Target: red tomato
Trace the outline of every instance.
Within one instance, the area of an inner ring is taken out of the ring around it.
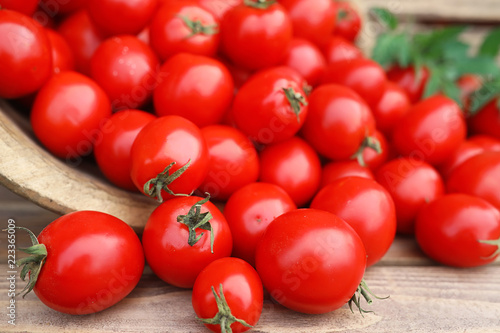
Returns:
[[[104,175],[114,184],[124,189],[137,192],[137,188],[133,182],[130,175],[132,162],[131,157],[131,148],[134,141],[141,129],[147,124],[155,119],[155,116],[146,112],[138,110],[123,110],[112,115],[103,125],[100,129],[99,137],[94,143],[94,154],[97,164]]]
[[[473,93],[480,89],[482,85],[482,79],[480,76],[473,74],[466,74],[462,76],[456,81],[457,85],[460,90],[460,99],[464,107],[463,109],[467,111],[470,105],[470,99]]]
[[[39,7],[49,15],[53,17],[57,15],[65,15],[85,8],[88,0],[66,0],[62,1],[60,0],[56,1],[52,0],[39,0]]]
[[[98,135],[101,126],[111,114],[110,102],[104,91],[91,79],[79,73],[71,71],[66,71],[55,75],[41,88],[36,97],[31,113],[31,123],[35,135],[50,152],[72,164],[77,164],[81,162],[81,157],[90,154],[93,148],[93,143]]]
[[[275,300],[284,306],[295,311],[314,314],[325,313],[335,310],[346,304],[356,291],[363,277],[366,265],[366,253],[362,241],[353,228],[340,218],[333,214],[325,211],[313,209],[297,209],[278,216],[268,227],[258,244],[256,251],[256,267],[264,286]]]
[[[182,288],[191,288],[200,272],[210,263],[217,259],[230,256],[232,248],[232,238],[230,230],[224,216],[216,206],[206,199],[194,196],[187,196],[173,198],[164,202],[153,211],[148,220],[143,231],[142,240],[147,263],[158,277],[167,283]],[[208,217],[210,219],[200,226],[196,226]]]
[[[478,135],[473,135],[468,138],[468,140],[472,142],[477,144],[486,150],[491,151],[500,151],[500,139],[497,139],[492,136],[477,134]]]
[[[292,23],[294,36],[306,39],[320,46],[324,45],[334,29],[336,21],[336,10],[334,1],[328,0],[317,0],[313,1],[305,0],[279,0],[279,2],[287,11]]]
[[[380,131],[376,130],[370,137],[366,139],[364,144],[366,145],[362,152],[362,163],[373,171],[377,169],[388,160],[392,154],[390,145],[388,141],[384,135]]]
[[[227,11],[234,7],[243,3],[243,0],[195,0],[199,5],[207,10],[213,14],[215,18],[221,21]]]
[[[131,155],[132,159],[131,178],[139,190],[161,202],[164,198],[172,198],[173,194],[190,194],[200,186],[208,171],[208,149],[200,130],[194,123],[182,117],[173,115],[160,117],[147,124],[138,134],[132,146]]]
[[[320,185],[320,188],[322,188],[329,184],[330,184],[341,178],[353,176],[362,177],[369,179],[374,179],[374,176],[372,172],[369,168],[361,166],[357,161],[334,161],[330,162],[323,166]]]
[[[454,169],[449,176],[446,183],[446,188],[448,192],[457,192],[464,193],[480,197],[486,200],[500,210],[500,193],[498,185],[500,182],[500,152],[496,151],[486,151],[470,158]]]
[[[338,61],[354,59],[362,58],[363,54],[359,48],[351,42],[339,36],[330,36],[325,44],[323,48],[323,52],[325,56],[327,63],[330,64]]]
[[[401,234],[414,234],[414,229],[415,219],[419,211],[426,203],[434,201],[444,195],[445,189],[443,181],[436,169],[429,164],[416,159],[406,158],[397,158],[386,163],[379,168],[376,174],[376,181],[384,187],[390,194],[395,204],[397,220],[397,232]]]
[[[163,61],[171,56],[180,52],[185,52],[213,57],[217,52],[220,38],[219,33],[219,21],[209,12],[196,3],[187,1],[182,1],[165,4],[155,13],[149,26],[149,34],[151,46]]]
[[[158,0],[89,0],[87,6],[87,10],[92,21],[99,30],[107,36],[126,34],[137,35],[149,22],[154,13],[157,8]]]
[[[96,49],[105,38],[103,34],[98,31],[90,20],[86,10],[80,10],[68,16],[62,21],[57,30],[66,40],[73,52],[75,60],[76,69],[83,74],[90,75],[90,60]]]
[[[232,116],[237,127],[254,141],[264,144],[269,144],[285,140],[294,136],[299,130],[306,118],[308,108],[306,95],[301,84],[297,79],[297,72],[285,67],[274,67],[258,72],[249,79],[238,91],[234,99],[232,107]]]
[[[326,61],[319,48],[307,40],[304,39],[294,38],[291,42],[288,50],[281,64],[289,67],[297,71],[307,82],[310,86],[316,86],[321,78],[326,67]]]
[[[288,47],[292,39],[292,23],[286,11],[280,4],[270,0],[262,1],[248,1],[234,7],[227,11],[221,23],[221,48],[224,54],[233,62],[237,65],[250,69],[259,69],[276,65],[282,60]]]
[[[372,135],[375,130],[375,121],[368,106],[362,98],[351,89],[344,86],[333,84],[319,85],[308,97],[309,103],[309,113],[302,129],[302,134],[307,141],[322,155],[333,160],[346,160],[351,158],[359,149],[366,137]]]
[[[418,216],[415,228],[416,239],[421,249],[431,258],[445,265],[460,267],[472,267],[485,265],[495,260],[498,255],[498,240],[500,236],[500,214],[498,210],[486,201],[480,198],[463,194],[448,194],[443,197],[434,201],[423,207]],[[484,243],[484,241],[496,241],[496,245]]]
[[[376,263],[385,255],[393,241],[396,233],[396,215],[394,203],[390,195],[383,187],[373,180],[361,177],[345,177],[330,184],[321,189],[315,196],[310,206],[312,208],[328,211],[339,217],[349,224],[356,232],[363,242],[366,251],[367,259],[367,267]]]
[[[233,97],[234,85],[230,73],[222,63],[215,59],[204,56],[185,53],[179,53],[165,62],[160,69],[158,76],[158,84],[153,93],[155,111],[158,116],[173,115],[179,115],[188,119],[201,127],[218,123],[229,108]]]
[[[430,72],[426,66],[422,66],[419,73],[415,73],[414,67],[401,68],[396,66],[388,70],[387,74],[387,78],[391,81],[395,82],[399,86],[406,92],[410,100],[411,104],[415,104],[422,98],[425,87],[430,76]]]
[[[404,90],[396,84],[390,81],[387,81],[382,95],[379,101],[371,109],[376,122],[377,129],[381,131],[385,135],[390,138],[395,127],[398,123],[408,111],[411,105],[408,97]]]
[[[21,1],[17,0],[0,0],[0,6],[2,9],[6,9],[18,12],[30,17],[32,16],[37,8],[39,0],[25,0]]]
[[[260,154],[260,162],[261,168],[259,180],[263,182],[272,183],[278,185],[288,193],[297,206],[301,207],[308,203],[316,193],[319,187],[321,175],[321,163],[319,157],[314,149],[305,141],[298,137],[293,137],[284,141],[267,146]]]
[[[371,108],[377,104],[384,92],[384,88],[387,81],[385,72],[382,67],[371,59],[363,58],[340,60],[328,65],[325,71],[323,78],[321,82],[324,84],[332,83],[346,86],[352,89],[360,95],[367,103]]]
[[[0,73],[0,97],[9,99],[21,97],[36,92],[50,77],[52,73],[52,58],[50,42],[43,27],[29,17],[21,13],[12,10],[4,9],[0,9]]]
[[[228,257],[216,260],[210,264],[201,272],[194,285],[192,295],[192,302],[193,308],[198,318],[200,318],[207,328],[214,332],[244,332],[256,325],[261,315],[263,304],[263,287],[259,276],[253,267],[241,259]],[[216,317],[217,315],[221,316],[218,321],[210,321],[210,319]],[[228,308],[230,313],[221,312],[221,308]]]
[[[102,42],[96,50],[91,59],[90,70],[92,78],[104,89],[111,101],[113,110],[121,110],[142,107],[151,97],[154,89],[158,84],[159,80],[156,76],[159,66],[159,61],[156,55],[149,46],[134,36],[123,35],[110,38]]]
[[[75,58],[71,49],[69,45],[59,32],[55,31],[51,29],[46,29],[46,32],[49,39],[51,45],[52,61],[52,70],[54,74],[60,73],[62,71],[75,70]]]
[[[227,201],[224,208],[224,214],[230,227],[233,238],[233,251],[232,256],[243,259],[254,266],[255,264],[255,252],[258,242],[268,226],[275,218],[284,213],[293,210],[297,208],[295,204],[287,192],[277,185],[268,183],[256,182],[247,185],[234,192]]]
[[[486,150],[478,144],[470,140],[464,140],[451,155],[451,156],[438,166],[440,172],[444,179],[447,179],[454,169],[473,156],[478,155]]]
[[[495,98],[487,104],[469,119],[469,124],[471,132],[477,134],[481,134],[488,135],[500,140],[500,114],[499,99]]]
[[[354,7],[353,3],[349,1],[345,1],[334,1],[336,8],[337,15],[335,27],[333,31],[334,35],[341,36],[347,40],[354,42],[359,35],[362,25],[361,18],[356,7]]]
[[[410,108],[407,113],[394,128],[393,136],[392,140],[397,151],[402,155],[422,160],[434,165],[438,165],[447,160],[464,140],[466,136],[466,125],[462,111],[454,101],[442,95],[436,95],[421,101]]]
[[[94,211],[77,211],[63,216],[57,219],[44,228],[38,237],[38,242],[44,245],[46,250],[42,260],[42,265],[34,286],[34,291],[38,298],[47,306],[60,312],[77,315],[89,314],[101,311],[119,302],[134,289],[142,275],[144,267],[144,255],[140,241],[133,229],[121,220],[108,214]],[[33,269],[28,274],[37,275]]]

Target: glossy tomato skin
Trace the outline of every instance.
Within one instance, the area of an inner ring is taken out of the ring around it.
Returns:
[[[341,36],[347,40],[353,42],[357,39],[361,30],[362,25],[362,21],[359,13],[357,8],[351,2],[347,1],[335,1],[337,18],[333,34],[337,36]]]
[[[477,196],[486,200],[500,210],[500,192],[497,187],[500,181],[500,152],[496,151],[486,151],[470,158],[454,169],[450,174],[446,183],[446,190],[451,193],[458,192]]]
[[[323,74],[324,69],[326,68],[326,61],[320,49],[311,42],[305,39],[295,38],[291,40],[291,44],[281,64],[294,69],[302,76],[309,85],[316,86]]]
[[[378,262],[385,254],[393,242],[396,232],[396,213],[394,203],[389,193],[379,184],[376,181],[361,177],[345,177],[330,184],[321,189],[315,196],[310,206],[312,208],[329,211],[345,221],[355,230],[363,242],[367,256],[367,266],[370,266]]]
[[[298,132],[305,120],[308,112],[307,100],[300,77],[294,70],[282,66],[278,66],[257,72],[239,89],[234,99],[231,110],[233,119],[237,127],[254,141],[263,144],[271,144],[291,138]],[[298,113],[295,112],[290,101],[287,97],[284,89],[292,89],[295,93],[300,95],[304,102],[298,102]]]
[[[81,160],[80,156],[85,156],[92,152],[94,142],[101,126],[111,114],[110,102],[105,93],[95,81],[79,73],[72,71],[66,71],[53,76],[38,92],[31,111],[31,122],[35,135],[50,152],[72,164],[78,164]]]
[[[391,138],[394,128],[397,124],[409,110],[411,105],[408,97],[404,90],[396,84],[390,81],[387,81],[382,95],[378,102],[371,109],[376,122],[377,129],[383,133],[387,138]]]
[[[477,135],[472,135],[468,137],[468,140],[478,145],[486,150],[491,151],[500,151],[500,139],[496,139],[495,137],[487,135],[481,134],[475,134]]]
[[[326,59],[327,63],[330,64],[338,61],[354,59],[362,58],[363,54],[359,48],[351,42],[347,40],[342,37],[333,35],[329,37],[322,49]]]
[[[199,5],[207,10],[212,13],[217,20],[221,21],[226,13],[232,8],[243,3],[243,0],[195,0]]]
[[[481,147],[481,145],[473,141],[467,139],[463,141],[451,155],[443,163],[438,166],[439,171],[445,180],[450,176],[454,169],[470,158],[483,152],[487,149]]]
[[[297,208],[295,204],[287,192],[277,185],[269,183],[260,182],[256,182],[247,185],[234,192],[227,201],[224,208],[224,214],[230,227],[233,238],[233,251],[232,256],[241,258],[255,267],[255,251],[258,242],[268,226],[275,218],[284,213],[293,210]]]
[[[75,70],[75,58],[71,49],[69,45],[59,32],[51,29],[46,29],[46,32],[49,39],[51,45],[52,61],[52,69],[54,74],[69,70]]]
[[[387,77],[390,81],[394,82],[404,90],[410,100],[411,104],[414,104],[421,100],[427,82],[430,76],[430,72],[428,68],[424,66],[421,67],[420,73],[417,74],[414,67],[401,68],[401,67],[396,66],[387,70]]]
[[[77,11],[85,8],[88,1],[86,0],[67,0],[63,1],[43,0],[39,0],[39,7],[50,16],[55,16],[57,15],[62,16],[70,14]]]
[[[474,115],[469,119],[469,125],[472,133],[479,134],[488,135],[500,140],[500,114],[499,99],[495,98],[487,104]]]
[[[328,163],[323,166],[320,185],[320,189],[327,185],[332,183],[341,178],[352,176],[363,177],[369,179],[374,179],[374,174],[369,168],[361,166],[358,161],[333,161]]]
[[[253,267],[244,261],[237,258],[228,257],[216,260],[208,265],[200,274],[193,287],[192,298],[192,302],[193,308],[198,318],[212,318],[217,314],[218,309],[212,289],[220,296],[220,285],[222,285],[223,293],[232,314],[237,318],[243,320],[248,324],[252,326],[256,325],[261,315],[263,304],[263,288],[262,283],[258,274]],[[232,332],[244,332],[252,328],[236,322],[231,325]],[[221,332],[220,325],[204,324],[207,328],[214,332]]]
[[[232,249],[232,236],[228,225],[224,216],[216,206],[209,201],[201,205],[201,213],[210,212],[213,218],[209,221],[214,234],[213,253],[211,251],[211,234],[209,230],[196,229],[196,236],[203,234],[199,240],[192,246],[188,244],[189,231],[187,226],[178,221],[178,216],[187,214],[193,205],[203,199],[195,196],[173,198],[164,202],[154,210],[148,219],[142,237],[142,242],[147,262],[157,276],[168,284],[183,288],[192,288],[196,278],[203,268],[216,259],[230,256]]]
[[[438,165],[451,156],[451,155],[465,139],[466,135],[466,125],[462,111],[454,101],[442,95],[436,95],[423,100],[412,106],[405,116],[401,120],[394,129],[393,136],[393,140],[395,148],[401,155],[408,156],[420,159],[434,165]]]
[[[485,265],[495,260],[498,255],[492,256],[498,248],[497,246],[481,243],[480,240],[496,240],[500,238],[500,212],[493,206],[483,199],[465,194],[448,194],[434,201],[422,208],[418,215],[415,230],[415,236],[420,247],[428,256],[441,264],[458,267],[473,267]]]
[[[44,228],[38,237],[38,241],[46,246],[48,254],[38,277],[34,292],[43,303],[51,308],[64,313],[80,315],[101,311],[117,303],[132,291],[137,284],[142,275],[144,266],[144,255],[140,241],[133,229],[124,222],[117,218],[108,214],[94,211],[79,211],[62,216]]]
[[[260,160],[261,168],[259,180],[263,182],[272,183],[278,185],[288,193],[297,206],[301,207],[307,204],[316,193],[319,187],[321,176],[321,163],[319,157],[314,149],[304,140],[296,136],[287,140],[270,145],[264,148],[260,153]]]
[[[257,152],[253,144],[242,132],[235,128],[223,125],[211,125],[201,129],[202,134],[208,147],[209,163],[207,175],[198,189],[203,193],[209,192],[211,197],[218,200],[226,200],[233,192],[246,185],[257,181],[259,174],[260,164]]]
[[[375,130],[375,121],[368,106],[362,98],[350,88],[344,86],[333,84],[325,84],[317,87],[308,97],[309,105],[308,104],[309,113],[300,133],[318,153],[332,160],[348,160],[357,152],[366,136],[372,135]]]
[[[13,0],[0,0],[0,6],[2,9],[6,9],[18,12],[30,17],[32,16],[37,8],[38,2],[40,0],[27,0],[23,1]]]
[[[248,69],[255,70],[277,65],[283,58],[291,40],[293,35],[292,30],[292,23],[288,14],[284,8],[279,3],[275,3],[264,9],[254,8],[251,6],[243,3],[232,8],[226,12],[221,23],[221,50],[231,61],[237,65]]]
[[[363,163],[365,163],[365,166],[369,168],[373,171],[375,171],[383,164],[390,159],[393,154],[391,145],[388,140],[382,132],[377,129],[370,137],[377,142],[381,152],[377,152],[373,147],[365,147],[362,153]]]
[[[131,150],[133,142],[142,128],[147,124],[157,118],[154,115],[140,110],[123,110],[113,114],[103,125],[100,130],[100,134],[98,138],[94,143],[94,155],[98,166],[101,171],[109,181],[121,188],[131,191],[137,191],[137,188],[133,182],[130,175],[132,162],[131,157]]]
[[[106,92],[111,101],[113,110],[121,110],[141,107],[148,102],[152,95],[154,89],[158,83],[156,76],[159,66],[159,60],[156,55],[150,47],[135,36],[127,35],[122,35],[109,38],[102,42],[95,51],[90,62],[90,70],[91,76]]]
[[[190,162],[187,170],[167,187],[175,194],[190,194],[199,187],[205,177],[208,170],[208,149],[199,128],[192,122],[182,117],[173,115],[160,117],[147,124],[138,134],[132,146],[131,154],[132,158],[131,178],[139,190],[144,193],[144,185],[163,171],[173,162],[176,162],[171,168],[169,174],[173,173]],[[161,195],[163,199],[171,198],[170,194],[162,190]]]
[[[0,77],[0,97],[9,99],[21,97],[36,92],[50,77],[52,73],[52,58],[50,42],[44,28],[31,18],[19,12],[3,8],[0,12],[0,70],[2,74]]]
[[[445,187],[442,177],[434,167],[427,163],[419,160],[402,157],[390,161],[381,166],[376,173],[376,181],[384,187],[391,196],[395,204],[397,219],[397,232],[401,234],[406,234],[410,235],[414,234],[415,219],[419,211],[426,203],[431,202],[441,197],[445,194]]]
[[[322,210],[310,209],[298,209],[283,214],[276,218],[268,227],[258,244],[256,252],[256,268],[262,280],[264,286],[275,300],[284,306],[295,311],[314,314],[325,313],[335,310],[346,304],[354,294],[363,276],[366,265],[366,254],[362,241],[355,231],[345,221],[333,214]]]
[[[214,57],[218,49],[220,40],[219,27],[219,21],[209,12],[194,2],[184,2],[180,1],[162,6],[155,13],[149,26],[149,37],[151,46],[163,61],[167,59],[171,56],[179,52],[184,52]],[[199,22],[203,28],[207,29],[207,33],[202,31],[198,32],[191,28],[185,23],[184,19],[188,19],[192,22]]]
[[[230,72],[220,61],[209,57],[185,53],[180,53],[173,56],[162,65],[158,74],[158,84],[153,93],[153,100],[157,116],[176,115],[184,117],[201,127],[218,123],[229,108],[233,97],[234,85]]]

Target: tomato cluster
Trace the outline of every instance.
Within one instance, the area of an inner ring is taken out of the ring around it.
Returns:
[[[124,223],[106,214],[86,211],[69,214],[49,225],[36,240],[38,262],[25,260],[32,287],[43,302],[57,310],[70,313],[92,313],[113,305],[132,290],[142,273],[144,258],[157,276],[173,286],[192,289],[192,304],[197,315],[210,330],[243,332],[258,323],[265,293],[287,308],[306,313],[326,313],[353,302],[361,310],[359,293],[367,298],[364,270],[382,259],[397,234],[414,235],[425,254],[442,263],[462,267],[484,265],[497,258],[500,234],[500,105],[494,100],[470,118],[455,101],[440,93],[424,98],[422,94],[430,73],[425,69],[384,67],[364,55],[355,43],[361,27],[359,15],[348,2],[293,0],[164,0],[130,1],[118,0],[68,1],[68,8],[61,6],[45,28],[27,15],[34,15],[26,0],[24,15],[13,1],[0,1],[8,9],[0,9],[0,97],[19,100],[31,106],[31,122],[35,136],[54,156],[76,165],[91,153],[105,178],[124,190],[141,192],[159,202],[142,232],[142,245]],[[94,290],[65,271],[94,267],[87,280],[97,280]],[[129,278],[118,293],[110,282],[118,273]],[[478,88],[473,79],[461,82],[465,97]],[[81,286],[78,295],[69,298],[69,284]]]

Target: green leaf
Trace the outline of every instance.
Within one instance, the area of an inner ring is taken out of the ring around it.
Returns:
[[[370,13],[375,17],[377,21],[384,25],[391,30],[395,30],[398,26],[398,21],[396,17],[388,10],[384,8],[379,7],[375,7],[370,9]]]
[[[500,75],[500,69],[497,64],[493,58],[485,56],[479,56],[473,58],[461,59],[452,63],[453,67],[456,72],[457,78],[465,74],[476,74],[482,76],[486,76],[490,75],[496,77]]]
[[[493,57],[496,57],[500,50],[500,27],[498,28],[492,29],[485,37],[483,41],[478,50],[478,55]]]
[[[392,34],[386,33],[382,33],[384,34],[379,35],[377,39],[376,43],[373,49],[371,58],[382,66],[390,65],[393,61],[393,50],[396,38],[396,36]]]
[[[442,48],[443,43],[448,42],[452,40],[456,40],[459,36],[466,28],[466,26],[452,26],[439,29],[435,29],[429,32],[420,33],[415,35],[414,39],[416,46],[416,48],[421,50],[424,54],[433,48]]]
[[[441,71],[436,68],[429,68],[430,72],[430,75],[426,84],[422,98],[426,98],[431,96],[437,93],[441,88],[441,75],[442,75]]]
[[[455,81],[451,81],[445,80],[447,81],[442,81],[442,92],[448,97],[452,99],[461,107],[462,107],[462,102],[460,98],[461,92],[460,88],[458,86]]]
[[[469,58],[469,53],[470,45],[467,44],[459,40],[451,40],[441,45],[441,57],[444,61],[451,60],[456,60],[465,59]]]
[[[396,59],[400,67],[405,68],[412,64],[414,51],[410,40],[406,34],[401,34],[400,37],[395,39]]]
[[[498,96],[500,96],[500,79],[495,79],[497,80],[493,80],[485,82],[482,87],[471,95],[471,102],[469,110],[471,114],[475,114],[480,110],[488,103],[493,99]]]

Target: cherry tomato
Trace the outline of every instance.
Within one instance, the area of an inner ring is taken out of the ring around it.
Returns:
[[[260,160],[261,168],[259,180],[263,182],[272,183],[278,185],[288,193],[297,206],[301,207],[308,203],[316,193],[319,187],[321,175],[321,163],[319,157],[314,149],[305,141],[298,137],[293,137],[284,141],[268,145],[260,154]]]
[[[81,157],[90,154],[93,148],[93,143],[98,135],[100,127],[111,114],[110,102],[104,91],[91,79],[79,73],[71,71],[66,71],[55,75],[41,88],[36,97],[31,113],[31,123],[35,135],[48,150],[58,157],[66,159],[68,163],[77,164],[81,161]]]
[[[370,141],[367,145],[362,152],[362,161],[366,167],[370,168],[373,171],[375,171],[390,158],[391,154],[392,156],[391,148],[388,141],[384,135],[379,130],[375,130],[375,131],[368,140]],[[376,146],[377,150],[375,148]]]
[[[131,177],[134,183],[140,191],[161,202],[163,199],[172,198],[174,194],[190,194],[200,186],[208,171],[208,149],[200,130],[195,124],[182,117],[173,115],[160,117],[147,124],[138,134],[132,146],[131,154],[132,160]]]
[[[420,248],[431,258],[442,264],[459,267],[472,267],[485,265],[495,260],[498,255],[498,244],[500,237],[500,212],[493,206],[483,199],[465,194],[448,194],[423,207],[418,216],[415,228],[415,235]],[[484,241],[496,241],[496,245],[484,243]]]
[[[500,139],[496,139],[495,137],[487,135],[479,134],[475,135],[473,135],[468,138],[468,140],[472,142],[477,144],[486,150],[491,151],[500,151]]]
[[[52,73],[52,58],[50,42],[43,27],[29,17],[19,12],[7,9],[0,9],[0,73],[0,97],[11,99],[21,97],[36,92],[50,77]]]
[[[186,196],[173,198],[164,202],[154,210],[148,219],[143,232],[142,241],[147,262],[155,274],[166,283],[183,288],[191,288],[200,272],[210,263],[217,259],[230,256],[232,248],[232,236],[228,225],[224,216],[216,206],[206,199],[195,196]],[[207,221],[200,226],[195,227],[208,217]]]
[[[448,177],[446,184],[446,188],[448,192],[459,192],[477,196],[486,200],[500,210],[500,193],[497,186],[500,182],[500,152],[496,151],[487,151],[471,157],[453,170]]]
[[[2,9],[6,9],[18,12],[30,17],[32,16],[37,8],[39,0],[25,0],[21,1],[17,0],[0,0],[0,6]]]
[[[325,56],[327,63],[330,64],[338,61],[354,59],[362,58],[363,55],[360,49],[351,42],[339,36],[330,36],[326,42],[323,48],[323,52]]]
[[[259,276],[253,267],[241,259],[228,257],[219,259],[212,262],[201,272],[194,285],[192,295],[192,302],[193,308],[198,318],[200,318],[207,328],[214,332],[244,332],[256,325],[261,315],[263,304],[263,287]],[[217,322],[207,323],[208,319],[214,318],[217,315],[221,316]],[[229,309],[230,313],[224,313],[220,311],[223,304]]]
[[[366,253],[361,239],[351,226],[340,218],[327,211],[312,209],[297,209],[278,216],[268,227],[258,244],[256,251],[256,268],[262,280],[264,286],[275,300],[284,306],[295,311],[314,314],[325,313],[335,310],[346,304],[356,291],[363,277],[366,265]]]
[[[287,192],[277,185],[263,182],[255,182],[247,185],[234,192],[227,201],[224,207],[224,214],[230,227],[233,238],[233,251],[232,256],[243,259],[254,266],[255,264],[255,251],[258,242],[268,226],[275,218],[284,213],[293,210],[297,208],[295,204]]]
[[[272,68],[260,71],[253,75],[238,91],[234,99],[232,107],[232,116],[237,127],[254,141],[264,144],[269,144],[285,140],[294,136],[299,130],[306,118],[308,108],[306,95],[298,79],[299,75],[294,71],[285,67],[272,67]]]
[[[179,115],[188,119],[201,127],[218,123],[229,108],[233,98],[234,86],[230,73],[222,63],[215,59],[204,56],[185,53],[179,53],[167,60],[161,67],[158,76],[158,84],[153,93],[155,111],[158,116],[173,115]]]
[[[394,129],[393,138],[394,147],[401,155],[419,159],[434,165],[438,165],[446,161],[464,140],[466,136],[466,125],[462,111],[454,101],[442,95],[434,95],[412,106],[405,116],[403,117]]]
[[[282,60],[288,48],[293,36],[292,29],[292,23],[286,11],[280,4],[270,0],[262,1],[248,1],[234,7],[227,11],[221,23],[221,48],[224,54],[233,62],[237,65],[250,69],[259,69],[276,65]]]
[[[134,289],[142,275],[144,267],[144,256],[140,240],[132,228],[118,218],[101,212],[91,211],[77,211],[63,216],[55,220],[45,227],[38,237],[38,242],[44,245],[46,250],[42,264],[33,289],[38,298],[47,306],[60,312],[77,315],[89,314],[101,311],[119,302]],[[32,268],[30,275],[37,275]]]
[[[396,125],[408,111],[411,105],[408,97],[404,90],[396,84],[388,80],[385,85],[384,91],[379,101],[371,109],[376,122],[377,129],[381,131],[386,136],[391,139],[392,133]]]
[[[438,166],[440,172],[444,179],[447,179],[454,169],[473,156],[477,155],[487,150],[476,143],[470,140],[463,141],[451,155],[451,156]]]
[[[333,34],[344,38],[349,41],[354,42],[359,35],[361,28],[362,24],[360,15],[357,8],[353,6],[353,2],[347,1],[342,0],[340,1],[334,1],[336,8],[337,15],[336,22]]]
[[[220,39],[219,30],[219,22],[210,12],[193,2],[184,2],[180,2],[168,3],[156,11],[149,26],[149,31],[150,43],[152,47],[162,60],[166,60],[171,56],[180,52],[185,52],[207,56],[211,57],[215,56],[218,49]]]
[[[199,5],[207,10],[213,14],[215,18],[221,21],[227,11],[234,7],[243,3],[243,0],[195,0]]]
[[[443,180],[437,170],[428,163],[413,159],[401,157],[390,161],[381,166],[376,173],[376,181],[384,187],[391,196],[395,204],[397,220],[397,232],[401,234],[414,234],[414,226],[416,217],[419,211],[426,203],[434,201],[444,195],[445,191]]]
[[[467,113],[470,105],[470,99],[473,94],[474,93],[481,88],[482,84],[482,79],[480,76],[473,74],[466,74],[462,76],[456,81],[457,85],[460,90],[460,99]]]
[[[66,0],[62,1],[46,0],[39,0],[39,5],[41,9],[51,16],[62,15],[66,15],[77,11],[85,8],[88,0]]]
[[[73,53],[69,45],[59,32],[51,29],[45,29],[50,42],[51,47],[52,59],[52,71],[56,74],[62,71],[75,70],[75,61]]]
[[[158,83],[156,75],[160,65],[157,56],[149,46],[134,36],[123,35],[110,38],[102,42],[95,51],[91,59],[90,68],[90,72],[93,79],[104,89],[111,101],[113,110],[121,110],[142,107],[151,97],[154,89]]]
[[[366,137],[372,135],[375,130],[375,121],[368,106],[362,98],[350,88],[344,86],[333,84],[326,84],[316,87],[308,97],[309,105],[309,112],[301,132],[305,139],[316,149],[318,153],[332,160],[347,160],[357,153]]]
[[[406,68],[402,68],[395,66],[387,71],[387,77],[389,80],[394,82],[404,90],[408,96],[410,100],[411,104],[415,104],[422,98],[425,87],[430,76],[430,72],[428,68],[423,65],[418,73],[415,72],[415,68],[411,66]]]
[[[137,192],[137,188],[133,182],[130,175],[132,162],[131,157],[131,148],[134,141],[141,129],[147,124],[155,119],[155,116],[146,112],[138,110],[123,110],[112,115],[103,125],[100,129],[100,134],[98,138],[94,143],[94,154],[97,164],[104,175],[109,180],[114,184],[124,189]]]
[[[336,22],[336,10],[334,1],[328,0],[317,0],[313,1],[305,0],[279,0],[278,2],[286,9],[292,22],[294,36],[306,39],[320,46],[324,45],[329,36],[333,32]]]
[[[250,183],[257,181],[259,174],[260,165],[258,155],[256,150],[252,143],[242,132],[235,128],[223,125],[211,125],[201,129],[203,136],[208,147],[209,160],[208,171],[207,175],[199,188],[202,193],[209,192],[212,198],[220,200],[226,200],[234,192],[240,188]]]
[[[379,184],[374,180],[361,177],[344,177],[322,188],[315,196],[310,206],[312,208],[328,211],[339,217],[349,224],[356,232],[363,242],[366,251],[368,267],[378,262],[385,254],[393,242],[396,232],[396,215],[394,203],[389,193]]]
[[[500,107],[497,105],[500,103],[498,98],[495,98],[487,104],[469,119],[469,125],[472,133],[488,135],[500,140]]]
[[[327,185],[332,183],[339,179],[346,177],[352,176],[363,177],[369,179],[374,179],[373,172],[369,168],[361,166],[357,161],[335,161],[327,163],[323,166],[320,185],[320,189]]]
[[[307,40],[306,39],[294,38],[291,42],[288,50],[281,64],[289,67],[297,71],[307,82],[310,86],[316,86],[323,74],[323,72],[326,67],[326,61],[319,48]]]

